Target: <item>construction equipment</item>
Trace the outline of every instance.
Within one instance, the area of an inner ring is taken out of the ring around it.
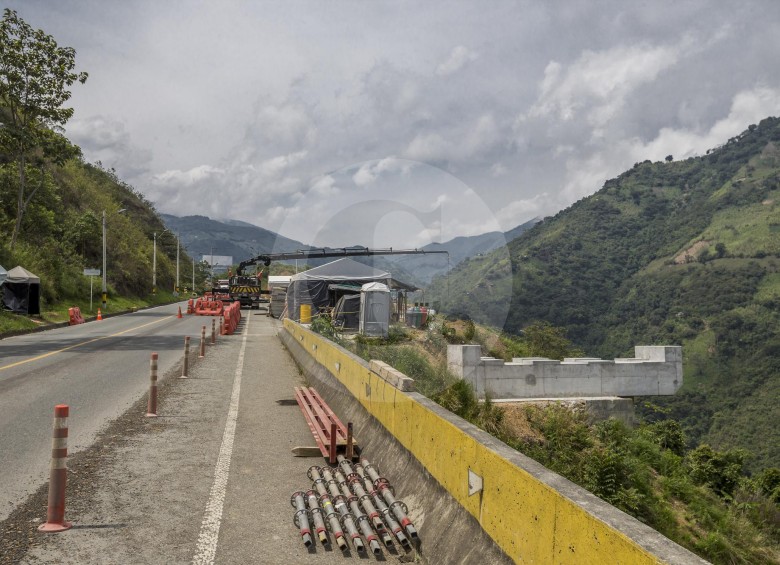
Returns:
[[[268,266],[274,261],[279,261],[303,259],[314,259],[343,257],[389,255],[428,254],[448,254],[448,251],[440,250],[405,249],[395,250],[391,248],[379,249],[371,249],[359,246],[339,248],[315,248],[284,253],[261,254],[241,262],[236,268],[236,276],[242,276],[245,268],[252,265],[262,264]]]

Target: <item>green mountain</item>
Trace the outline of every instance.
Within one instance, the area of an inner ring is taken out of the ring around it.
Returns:
[[[684,353],[685,385],[679,394],[669,399],[651,399],[684,424],[690,443],[707,442],[722,448],[743,447],[752,452],[751,469],[780,465],[780,431],[775,424],[780,418],[780,218],[780,119],[768,118],[703,156],[679,161],[636,163],[632,169],[605,183],[602,189],[532,228],[509,244],[509,257],[496,253],[458,265],[448,278],[436,278],[430,291],[446,311],[458,311],[516,334],[535,319],[566,327],[570,339],[590,354],[608,357],[631,355],[633,344],[682,344]],[[511,297],[507,312],[502,296]]]
[[[162,219],[170,230],[179,235],[183,244],[196,258],[213,253],[214,255],[233,256],[234,264],[262,253],[294,251],[307,248],[305,244],[285,237],[266,229],[248,223],[235,220],[218,221],[201,215],[179,217],[167,214],[161,214]]]

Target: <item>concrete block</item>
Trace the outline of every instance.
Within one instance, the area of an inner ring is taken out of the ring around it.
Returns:
[[[414,380],[387,364],[378,360],[370,360],[369,365],[370,369],[385,381],[400,390],[407,392],[414,391]]]

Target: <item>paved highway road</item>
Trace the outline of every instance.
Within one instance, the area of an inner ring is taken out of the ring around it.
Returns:
[[[70,405],[69,434],[69,452],[73,453],[89,446],[104,425],[124,412],[148,390],[150,352],[159,352],[159,378],[182,359],[184,336],[191,335],[193,347],[198,347],[201,326],[205,324],[210,337],[211,318],[186,316],[182,320],[176,317],[177,305],[168,305],[85,324],[0,340],[0,478],[0,521],[5,519],[27,496],[48,480],[51,448],[51,429],[54,405],[61,403]]]

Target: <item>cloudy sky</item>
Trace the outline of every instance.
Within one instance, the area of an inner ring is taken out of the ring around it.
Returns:
[[[77,50],[78,68],[91,74],[85,85],[74,85],[72,103],[76,111],[66,130],[90,162],[100,161],[146,195],[160,212],[244,220],[308,243],[326,245],[413,246],[515,226],[537,216],[550,215],[600,188],[605,180],[646,159],[681,158],[701,154],[770,115],[780,114],[780,1],[614,1],[366,2],[112,1],[25,0],[5,2],[31,24]]]

